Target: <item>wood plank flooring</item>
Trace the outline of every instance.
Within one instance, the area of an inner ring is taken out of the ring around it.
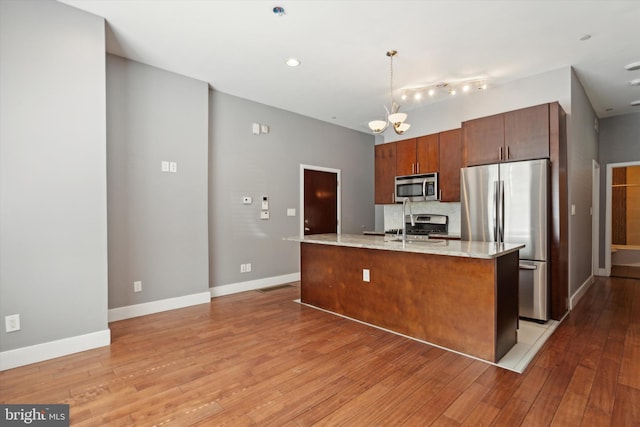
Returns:
[[[297,284],[266,292],[247,292],[213,299],[212,303],[111,323],[112,346],[0,372],[0,403],[69,403],[72,425],[77,426],[313,426],[636,426],[640,426],[640,280],[600,277],[553,334],[522,375],[432,347],[292,302],[300,296]]]

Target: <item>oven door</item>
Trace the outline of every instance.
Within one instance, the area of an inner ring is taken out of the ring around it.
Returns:
[[[531,319],[542,322],[546,322],[548,318],[547,271],[547,262],[520,260],[519,263],[519,316],[525,318]]]

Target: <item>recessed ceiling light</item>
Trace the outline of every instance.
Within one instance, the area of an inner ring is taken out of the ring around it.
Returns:
[[[585,41],[590,39],[591,37],[591,35],[590,34],[586,34],[582,36],[579,40],[581,41]]]
[[[286,64],[291,67],[296,67],[300,65],[300,61],[298,59],[294,58],[289,58],[288,60],[287,58]]]
[[[636,62],[634,62],[626,65],[624,68],[629,71],[632,71],[640,69],[640,61]]]
[[[640,78],[632,80],[628,83],[632,86],[640,86]]]
[[[631,102],[630,105],[633,106],[640,106],[640,100],[638,100]]]

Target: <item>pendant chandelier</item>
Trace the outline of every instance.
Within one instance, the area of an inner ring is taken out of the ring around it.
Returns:
[[[390,110],[385,105],[386,115],[386,120],[374,120],[369,122],[368,124],[373,133],[378,134],[383,132],[391,125],[396,133],[397,134],[402,135],[412,125],[405,123],[407,116],[405,113],[398,113],[399,105],[393,100],[393,59],[396,54],[397,56],[397,51],[392,50],[385,53],[390,59],[390,101],[391,99]]]

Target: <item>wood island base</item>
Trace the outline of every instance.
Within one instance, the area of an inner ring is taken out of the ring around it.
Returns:
[[[462,257],[326,245],[301,242],[301,302],[356,319],[491,362],[496,362],[510,350],[517,341],[518,313],[518,251],[487,259]],[[370,282],[363,281],[363,269],[369,270]]]

